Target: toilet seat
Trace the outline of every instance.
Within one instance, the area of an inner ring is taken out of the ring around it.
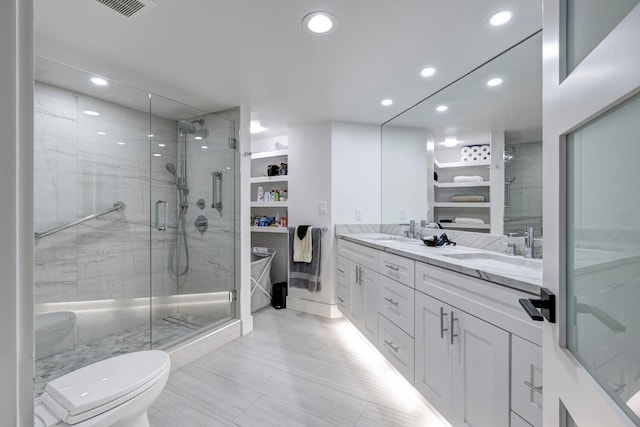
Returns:
[[[47,384],[45,391],[41,397],[41,402],[50,414],[67,424],[72,425],[76,424],[106,412],[133,399],[152,387],[160,381],[166,381],[170,368],[170,360],[168,354],[162,351],[150,350],[127,354],[104,360],[87,366],[56,379]]]

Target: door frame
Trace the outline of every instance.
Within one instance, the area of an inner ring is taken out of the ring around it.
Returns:
[[[563,426],[560,417],[562,412],[560,400],[578,426],[597,425],[620,426],[635,425],[613,401],[604,390],[566,348],[566,234],[566,140],[565,135],[604,113],[640,91],[640,5],[636,6],[603,41],[562,81],[561,62],[563,50],[561,21],[565,0],[543,0],[543,168],[545,249],[543,278],[545,286],[558,295],[557,304],[558,322],[554,324],[545,322],[543,326],[543,340],[544,426]],[[639,54],[620,55],[620,51]]]

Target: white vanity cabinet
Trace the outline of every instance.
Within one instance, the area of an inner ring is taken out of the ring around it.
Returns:
[[[347,284],[347,298],[349,302],[345,308],[348,312],[347,317],[372,343],[376,343],[378,336],[378,304],[377,297],[378,275],[377,270],[379,251],[375,249],[345,241],[339,240],[338,244],[340,259],[344,260],[344,267]]]
[[[542,426],[541,351],[541,326],[530,320],[518,303],[518,298],[532,298],[531,294],[388,252],[340,239],[338,243],[337,291],[339,308],[370,341],[376,344],[379,351],[453,426],[496,427]]]
[[[415,386],[437,410],[455,425],[509,427],[509,333],[469,314],[427,295],[417,292],[416,297]]]

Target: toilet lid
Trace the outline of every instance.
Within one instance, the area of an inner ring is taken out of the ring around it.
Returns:
[[[86,366],[54,380],[47,384],[45,390],[49,395],[67,410],[70,416],[74,416],[114,402],[118,402],[118,398],[131,393],[135,395],[136,391],[141,392],[155,383],[156,379],[171,366],[169,356],[166,352],[155,350],[150,350],[121,355]]]

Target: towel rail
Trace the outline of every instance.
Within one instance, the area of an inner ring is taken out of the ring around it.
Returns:
[[[39,233],[34,233],[35,240],[38,240],[42,238],[83,223],[90,220],[97,218],[112,212],[124,209],[127,205],[121,201],[117,201],[113,203],[113,207],[105,211],[96,213],[74,221],[64,225],[56,227],[52,229]]]

